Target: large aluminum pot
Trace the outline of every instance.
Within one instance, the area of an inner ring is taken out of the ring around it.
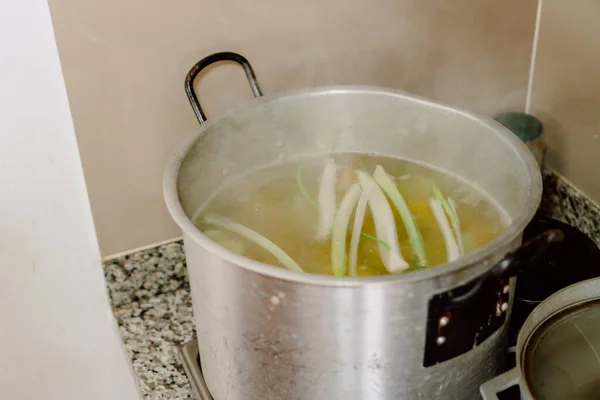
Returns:
[[[515,135],[492,120],[391,89],[349,86],[301,90],[291,93],[261,97],[205,124],[177,150],[165,170],[164,187],[166,202],[174,220],[183,230],[202,371],[214,399],[300,399],[304,400],[413,399],[476,399],[479,386],[498,372],[504,353],[506,316],[510,308],[511,286],[501,272],[515,259],[504,255],[520,245],[522,233],[538,207],[541,195],[541,175],[535,160]],[[443,168],[469,180],[493,197],[512,220],[510,226],[488,245],[454,262],[421,271],[397,275],[362,278],[338,277],[297,273],[250,260],[229,251],[205,237],[189,219],[225,180],[255,168],[301,155],[327,152],[355,152],[379,154],[418,161]],[[200,61],[189,74],[186,87],[200,123],[205,119],[192,87],[196,73],[213,62],[225,59],[241,62],[258,97],[261,93],[247,60],[233,53],[220,53]]]

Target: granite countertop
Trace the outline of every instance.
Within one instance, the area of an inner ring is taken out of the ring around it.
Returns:
[[[134,370],[137,375],[141,391],[145,399],[193,399],[192,390],[178,356],[178,347],[193,339],[194,333],[192,307],[183,246],[180,240],[105,262],[105,275],[113,309],[127,350],[132,360]],[[546,214],[575,226],[600,244],[600,211],[597,206],[562,179],[549,171],[544,172],[544,197],[542,208]]]
[[[194,329],[189,283],[187,276],[183,246],[180,241],[168,244],[115,259],[105,263],[105,275],[114,313],[127,351],[130,355],[142,394],[145,399],[194,399],[191,387],[178,357],[178,347],[193,339]]]

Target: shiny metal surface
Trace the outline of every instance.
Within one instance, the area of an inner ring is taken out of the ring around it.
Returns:
[[[199,364],[199,353],[197,341],[194,339],[180,347],[179,352],[179,357],[189,381],[195,398],[198,400],[214,400],[207,387]]]
[[[597,308],[600,297],[600,278],[594,278],[570,286],[552,295],[535,308],[525,322],[519,334],[516,351],[516,367],[483,384],[480,391],[484,400],[498,399],[497,394],[508,387],[519,385],[522,400],[533,400],[537,397],[533,393],[536,385],[532,380],[533,376],[529,375],[525,372],[527,368],[527,362],[531,361],[531,352],[536,349],[530,346],[532,341],[536,339],[538,331],[548,328],[546,325],[559,315],[563,314],[568,316],[572,310],[576,312],[585,307]],[[558,399],[575,398],[575,396],[560,396],[561,391],[556,391],[556,397],[543,396],[543,398],[554,398]],[[574,361],[581,363],[586,361],[581,357],[577,357]],[[578,399],[585,399],[590,398],[579,394]],[[590,348],[589,353],[593,352],[595,348]],[[576,356],[575,352],[571,352],[571,356]]]
[[[471,399],[477,396],[478,386],[498,372],[505,336],[504,327],[471,351],[453,359],[424,369],[423,365],[427,303],[433,294],[455,287],[487,271],[508,251],[519,245],[523,229],[535,213],[541,196],[541,179],[537,164],[525,146],[509,131],[493,121],[392,90],[369,87],[336,87],[305,90],[285,95],[263,97],[207,123],[178,150],[167,167],[164,180],[165,199],[173,217],[183,230],[203,374],[214,399],[328,399]],[[237,255],[213,243],[192,225],[190,218],[223,181],[263,165],[297,157],[334,151],[373,153],[423,162],[452,172],[478,186],[496,200],[512,222],[505,232],[486,246],[450,264],[403,275],[372,277],[359,279],[302,274],[258,263]]]

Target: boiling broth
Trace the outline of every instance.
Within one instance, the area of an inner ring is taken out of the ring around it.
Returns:
[[[387,157],[355,154],[338,154],[300,160],[267,167],[250,172],[226,184],[200,208],[194,221],[197,227],[213,240],[235,252],[257,261],[282,267],[282,263],[269,251],[236,232],[205,222],[204,215],[216,215],[223,216],[256,232],[273,242],[301,267],[305,272],[332,275],[332,240],[317,237],[316,232],[319,221],[319,205],[317,201],[322,176],[327,160],[333,159],[337,167],[335,189],[337,208],[351,185],[357,182],[356,169],[372,174],[378,165],[382,166],[406,201],[421,235],[427,259],[427,267],[448,263],[447,244],[439,222],[431,208],[432,188],[436,187],[455,207],[455,213],[460,223],[459,233],[462,248],[461,255],[467,254],[486,244],[501,232],[507,223],[507,217],[489,198],[476,188],[462,180],[436,169],[410,161]],[[357,254],[357,276],[364,276],[388,274],[381,252],[386,244],[378,238],[371,207],[367,207]],[[410,264],[406,272],[421,268],[398,209],[391,205],[402,257]],[[345,252],[348,259],[355,212],[354,210],[346,232]]]

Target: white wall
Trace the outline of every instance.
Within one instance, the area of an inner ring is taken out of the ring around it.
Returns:
[[[59,399],[114,400],[139,398],[132,372],[125,356],[107,298],[94,229],[47,4],[44,0],[0,1],[0,399]]]

